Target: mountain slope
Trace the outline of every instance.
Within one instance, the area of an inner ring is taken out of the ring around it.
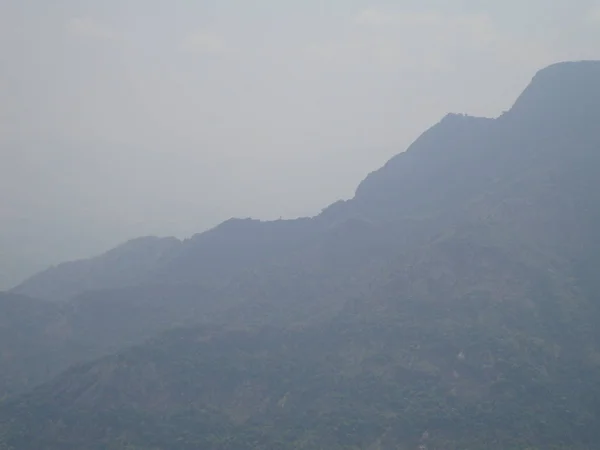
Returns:
[[[556,348],[556,341],[519,333],[519,324],[499,311],[465,327],[464,307],[431,314],[419,313],[374,323],[335,320],[324,326],[286,330],[272,329],[228,331],[212,328],[190,329],[168,333],[138,348],[70,370],[51,383],[0,407],[0,425],[6,443],[20,449],[39,448],[167,448],[171,449],[214,448],[339,448],[416,448],[420,443],[436,448],[591,448],[598,439],[596,409],[600,395],[598,361],[581,360]],[[505,330],[492,320],[508,321]]]
[[[72,298],[86,291],[126,287],[138,284],[146,280],[148,272],[169,260],[177,251],[181,243],[176,238],[167,238],[145,237],[129,241],[97,257],[89,259],[64,263],[41,272],[33,276],[12,290],[16,293],[36,298],[40,298],[58,301]]]
[[[585,148],[571,150],[572,143],[594,150],[597,143],[596,124],[600,96],[598,84],[599,63],[594,61],[553,65],[539,72],[508,113],[495,120],[451,114],[422,135],[407,151],[394,157],[381,169],[369,175],[360,185],[353,200],[332,205],[317,217],[287,221],[264,222],[249,220],[231,220],[213,229],[180,243],[174,240],[144,240],[116,249],[104,256],[86,261],[65,264],[34,277],[17,287],[14,292],[39,298],[68,299],[84,291],[158,282],[196,284],[215,287],[226,286],[244,272],[268,264],[276,264],[308,246],[315,245],[335,227],[347,220],[357,218],[385,226],[393,222],[395,228],[407,226],[404,234],[427,229],[430,235],[450,225],[468,204],[482,195],[492,195],[532,168],[534,178],[550,165],[566,162],[581,167],[586,163]],[[109,257],[113,252],[118,255],[119,264]]]
[[[209,321],[220,309],[219,297],[211,292],[202,290],[195,286],[145,286],[88,292],[67,303],[50,302],[8,293],[0,293],[0,398],[26,391],[66,370],[72,364],[91,360],[131,345],[137,344],[160,332],[179,326],[187,326]]]
[[[233,220],[184,242],[165,259],[127,281],[137,284],[110,300],[104,293],[94,294],[108,324],[118,314],[118,331],[86,332],[97,312],[71,319],[92,346],[102,341],[105,351],[126,346],[172,326],[204,322],[210,325],[171,332],[133,349],[74,368],[24,396],[6,401],[0,408],[0,436],[14,448],[352,448],[371,449],[414,448],[597,448],[600,419],[600,333],[595,325],[599,322],[600,220],[600,62],[557,64],[539,72],[509,112],[494,120],[449,115],[419,138],[409,149],[366,178],[353,199],[331,205],[315,218],[264,223],[250,220]],[[152,293],[161,286],[187,286],[193,294],[202,285],[207,293],[199,303],[191,293],[182,310],[156,298],[157,313],[127,334],[128,318],[143,313],[147,303],[138,301],[138,309],[121,311],[143,290]],[[78,293],[80,280],[61,279],[56,273],[46,279],[49,291]],[[78,300],[60,306],[73,311]],[[183,315],[194,305],[197,313]]]
[[[61,340],[60,333],[56,326],[62,320],[60,312],[56,306],[45,301],[31,299],[20,295],[0,293],[0,368],[0,399],[9,393],[19,391],[44,381],[61,370],[65,369],[67,365],[61,362],[61,356],[57,354],[57,347],[54,342]]]

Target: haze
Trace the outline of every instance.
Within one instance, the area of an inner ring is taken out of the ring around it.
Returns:
[[[129,238],[151,234],[187,237],[232,216],[264,218],[293,217],[316,214],[331,201],[351,197],[359,181],[393,155],[405,149],[424,129],[450,111],[497,117],[523,89],[537,69],[559,60],[600,59],[600,4],[589,1],[394,1],[224,1],[204,2],[141,0],[117,1],[47,0],[9,1],[0,2],[0,288],[6,288],[46,265],[99,253]]]

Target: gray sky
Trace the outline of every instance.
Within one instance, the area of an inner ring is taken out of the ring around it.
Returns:
[[[398,0],[394,1],[328,0],[206,0],[2,0],[0,6],[0,252],[25,267],[94,254],[131,237],[148,234],[189,236],[232,216],[269,218],[311,215],[338,198],[349,198],[360,179],[409,145],[424,130],[450,111],[495,117],[508,108],[538,69],[559,60],[600,59],[600,2],[581,0]]]

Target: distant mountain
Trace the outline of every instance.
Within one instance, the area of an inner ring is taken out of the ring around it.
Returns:
[[[573,157],[594,157],[578,151],[574,156],[567,150],[575,139],[587,138],[584,145],[593,146],[596,142],[590,134],[595,128],[594,119],[598,113],[597,101],[600,96],[595,78],[599,63],[594,61],[555,64],[539,72],[509,112],[497,119],[484,119],[451,113],[426,132],[405,152],[394,157],[381,169],[369,175],[360,185],[353,200],[332,205],[316,218],[267,222],[233,219],[209,231],[180,242],[174,239],[143,238],[130,242],[96,258],[64,264],[32,277],[13,290],[24,295],[59,300],[71,298],[85,291],[160,282],[224,286],[243,272],[273,261],[279,261],[303,250],[349,219],[358,219],[381,226],[394,222],[407,227],[406,233],[412,233],[424,226],[431,230],[445,227],[430,220],[434,216],[439,220],[451,220],[479,195],[492,192],[533,167],[538,170],[565,159],[569,163]]]
[[[180,246],[180,241],[175,238],[144,237],[129,241],[95,258],[64,263],[46,270],[26,280],[24,284],[16,287],[13,292],[33,297],[55,300],[61,300],[71,298],[86,291],[109,288],[116,288],[136,285],[146,280],[147,274],[170,259],[176,252]]]
[[[61,319],[60,314],[55,305],[46,301],[32,299],[18,295],[0,293],[0,368],[0,398],[12,392],[17,392],[46,380],[67,366],[71,361],[61,363],[62,357],[54,344],[59,338],[60,331],[53,328]]]
[[[217,295],[194,286],[148,286],[86,292],[67,303],[50,302],[9,293],[0,293],[0,398],[26,391],[39,384],[52,378],[74,363],[91,360],[118,350],[127,346],[137,344],[160,332],[179,326],[187,326],[209,321],[220,308]]]
[[[361,182],[353,199],[333,204],[316,217],[289,221],[232,220],[185,241],[142,240],[94,259],[62,265],[26,281],[14,291],[64,302],[20,301],[10,293],[6,305],[15,320],[6,321],[0,334],[20,336],[18,346],[0,344],[12,388],[4,392],[23,391],[57,373],[58,367],[42,377],[38,366],[28,364],[47,352],[57,329],[70,335],[52,360],[62,367],[86,360],[29,392],[0,403],[0,448],[25,449],[167,449],[303,449],[490,448],[547,448],[594,449],[600,441],[600,333],[596,325],[600,319],[600,236],[600,61],[555,64],[539,72],[511,109],[496,120],[449,114],[407,149]],[[25,386],[14,386],[29,373],[37,375]],[[129,347],[161,332],[166,332],[136,347]]]

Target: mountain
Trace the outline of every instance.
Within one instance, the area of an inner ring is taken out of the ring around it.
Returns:
[[[128,287],[139,283],[146,279],[146,274],[159,265],[170,259],[171,255],[175,254],[181,243],[175,238],[144,237],[131,240],[97,257],[85,260],[64,263],[36,274],[14,289],[13,292],[32,297],[54,300],[68,299],[87,291],[111,288]]]
[[[462,448],[596,448],[600,438],[600,334],[599,330],[600,212],[600,61],[555,64],[539,72],[508,112],[493,120],[450,114],[423,134],[411,147],[365,178],[352,200],[336,202],[314,218],[267,222],[233,219],[183,242],[152,239],[118,249],[119,264],[105,256],[57,267],[27,281],[12,292],[5,308],[19,312],[0,329],[7,339],[20,330],[18,347],[0,345],[19,369],[9,381],[40,370],[24,364],[47,353],[53,322],[70,336],[52,359],[73,366],[55,377],[58,370],[7,392],[25,392],[0,403],[0,449],[269,448],[331,449]],[[47,301],[14,296],[37,294]]]
[[[60,364],[61,355],[56,350],[55,341],[60,340],[60,333],[55,329],[55,325],[60,323],[60,313],[54,305],[46,301],[36,300],[14,294],[0,293],[0,368],[0,398],[12,392],[17,392],[27,386],[38,384],[61,370],[65,369],[68,364]],[[53,370],[53,364],[59,365],[59,369]]]
[[[574,354],[562,355],[553,338],[524,335],[518,323],[510,316],[499,312],[465,325],[470,304],[449,312],[417,315],[419,323],[397,316],[380,322],[332,320],[327,326],[312,326],[284,330],[276,328],[225,330],[213,327],[193,328],[166,333],[142,346],[72,369],[23,397],[8,401],[0,410],[0,422],[5,424],[4,440],[16,448],[76,449],[109,448],[232,449],[255,448],[383,448],[415,448],[422,443],[437,448],[594,448],[598,438],[596,414],[600,392],[598,361],[583,363]],[[507,330],[493,322],[498,319],[507,319]]]
[[[0,293],[0,367],[0,398],[24,392],[54,377],[75,363],[92,360],[119,350],[124,347],[140,343],[156,334],[172,328],[216,321],[222,308],[219,296],[215,293],[192,286],[179,285],[175,286],[150,285],[144,286],[87,292],[66,303],[51,302],[9,293]]]
[[[394,222],[394,228],[405,227],[399,235],[417,233],[424,225],[432,235],[434,228],[445,229],[445,225],[435,222],[441,220],[454,221],[457,214],[479,195],[490,194],[531,169],[552,171],[551,165],[565,160],[570,164],[580,164],[571,157],[588,158],[594,154],[566,152],[568,146],[584,137],[592,140],[584,145],[594,145],[593,132],[598,111],[597,61],[557,64],[540,71],[509,112],[495,120],[450,114],[420,137],[408,150],[391,159],[383,168],[368,176],[359,186],[353,200],[333,204],[317,217],[269,222],[247,219],[232,219],[209,231],[180,242],[173,239],[144,238],[132,241],[97,258],[63,264],[35,276],[15,288],[13,292],[38,298],[65,300],[88,290],[129,286],[156,282],[225,286],[238,278],[240,274],[268,264],[276,265],[306,251],[306,247],[317,246],[337,227],[373,224],[383,228]]]

